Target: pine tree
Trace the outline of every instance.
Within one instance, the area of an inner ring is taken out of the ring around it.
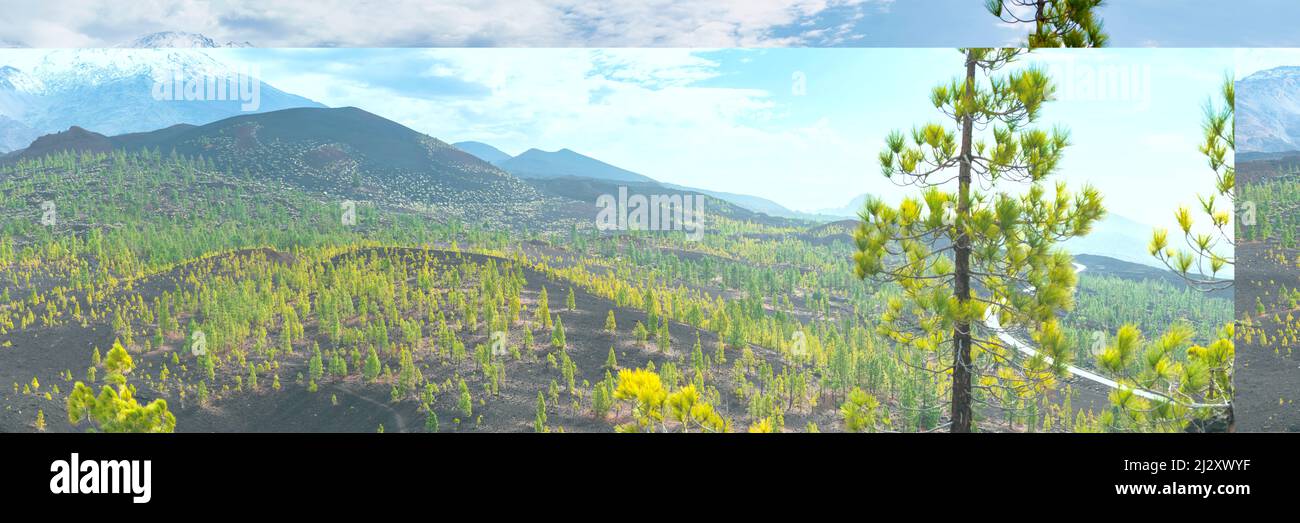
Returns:
[[[705,358],[703,354],[699,331],[696,331],[696,339],[692,347],[691,358],[692,365],[695,371],[702,373],[706,370]]]
[[[134,398],[133,386],[119,385],[116,390],[111,386],[103,386],[98,396],[82,382],[77,382],[66,400],[66,405],[69,422],[75,426],[86,420],[93,424],[98,431],[107,432],[169,433],[174,431],[176,419],[169,411],[165,400],[157,399],[142,407]]]
[[[1209,218],[1210,232],[1194,231],[1195,221],[1187,205],[1176,210],[1175,215],[1188,249],[1179,249],[1169,245],[1167,229],[1155,230],[1147,250],[1156,258],[1192,285],[1207,291],[1230,288],[1234,280],[1215,277],[1226,267],[1234,265],[1235,261],[1232,253],[1235,248],[1232,217],[1235,207],[1235,168],[1233,158],[1235,147],[1235,88],[1231,78],[1224,80],[1221,90],[1222,106],[1216,106],[1213,102],[1206,104],[1203,128],[1204,141],[1199,147],[1214,174],[1214,185],[1212,194],[1198,196],[1202,213]],[[1245,227],[1253,226],[1253,216],[1242,220]]]
[[[841,405],[840,412],[845,421],[845,428],[851,432],[872,432],[876,429],[879,403],[875,397],[855,387],[848,395],[845,402]]]
[[[331,357],[329,363],[330,375],[337,377],[345,377],[349,374],[346,358],[343,354],[336,350],[331,352]]]
[[[611,346],[607,356],[607,359],[605,365],[606,369],[613,371],[613,370],[617,370],[618,366],[616,354],[614,346]]]
[[[309,361],[309,369],[308,374],[309,380],[313,383],[315,383],[323,377],[324,371],[322,360],[322,355],[318,344],[313,343],[312,355]]]
[[[547,432],[546,425],[547,421],[546,406],[545,400],[542,392],[539,390],[537,397],[536,408],[536,412],[534,424],[534,429],[536,433],[542,433]]]
[[[1113,343],[1097,356],[1098,366],[1111,372],[1117,381],[1130,387],[1161,391],[1167,398],[1154,401],[1129,392],[1111,394],[1112,409],[1101,414],[1100,425],[1109,430],[1184,430],[1189,427],[1201,431],[1229,431],[1233,429],[1235,392],[1233,373],[1235,358],[1235,324],[1227,323],[1204,345],[1195,343],[1192,330],[1185,324],[1175,324],[1156,340],[1145,343],[1135,325],[1125,325],[1118,331]],[[1167,230],[1156,230],[1148,247],[1150,253],[1196,289],[1206,291],[1231,288],[1234,280],[1216,278],[1223,268],[1235,264],[1232,213],[1235,209],[1235,87],[1231,78],[1225,78],[1219,93],[1222,105],[1207,103],[1202,127],[1204,142],[1198,147],[1215,176],[1212,194],[1199,196],[1201,212],[1209,218],[1211,232],[1194,231],[1192,212],[1185,205],[1176,210],[1175,218],[1189,248],[1185,250],[1169,246]],[[1241,224],[1245,229],[1254,225],[1254,209],[1249,207],[1243,211]],[[1263,316],[1268,311],[1257,296],[1256,313]]]
[[[615,333],[617,330],[617,325],[614,312],[611,308],[607,314],[607,316],[604,327],[605,330],[610,333]]]
[[[568,393],[572,396],[576,393],[576,365],[566,352],[561,352],[561,372],[566,384]]]
[[[462,378],[459,382],[459,388],[460,394],[458,404],[460,410],[466,418],[471,417],[473,410],[473,400],[466,382]]]
[[[613,380],[607,370],[605,379],[597,383],[593,388],[591,399],[593,413],[598,419],[602,419],[608,414],[613,402]]]
[[[666,353],[671,350],[671,337],[666,320],[661,323],[656,335],[656,341],[660,352]]]
[[[112,348],[108,353],[104,363],[107,373],[106,380],[112,384],[122,384],[126,382],[125,374],[131,372],[135,365],[132,358],[122,345],[120,341],[115,341]]]
[[[986,379],[1029,395],[1053,384],[1073,355],[1055,315],[1071,307],[1077,278],[1070,256],[1055,244],[1086,232],[1104,214],[1099,193],[1089,186],[1072,195],[1062,182],[1047,188],[1044,181],[1055,172],[1068,139],[1066,131],[1028,128],[1054,90],[1048,77],[1036,67],[1024,68],[999,78],[997,71],[1014,60],[1021,50],[967,49],[964,53],[964,78],[934,88],[930,99],[956,128],[931,123],[912,131],[910,140],[898,131],[891,133],[880,156],[883,174],[894,183],[922,187],[921,198],[907,197],[896,209],[873,197],[865,204],[856,238],[855,270],[858,277],[900,284],[904,296],[890,298],[881,319],[882,327],[902,347],[920,350],[936,373],[951,373],[952,432],[969,432],[973,423],[973,383]],[[1016,348],[1003,345],[993,330],[1025,326],[1038,343],[1038,357],[1019,359]],[[1029,184],[1024,192],[986,194],[973,191],[976,185],[993,189],[1012,183]],[[955,179],[957,193],[943,191]],[[981,319],[989,324],[989,329],[978,329]],[[972,359],[976,344],[981,358]]]
[[[576,305],[574,289],[570,287],[567,294],[566,299],[566,308],[570,311],[576,310]]]
[[[544,328],[549,328],[551,325],[551,320],[549,308],[549,300],[547,288],[543,287],[539,295],[537,305],[534,311],[534,320]]]
[[[206,406],[209,395],[209,392],[205,382],[201,380],[196,384],[198,402],[200,406]]]
[[[363,376],[367,382],[374,381],[379,375],[382,369],[380,360],[374,347],[371,347],[368,352],[363,371]]]
[[[552,331],[551,343],[554,348],[563,349],[566,347],[566,343],[565,332],[562,320],[557,314]]]
[[[645,344],[648,340],[649,333],[645,326],[639,320],[635,325],[633,331],[634,336],[640,343]]]
[[[1103,24],[1096,12],[1104,4],[1104,0],[986,0],[986,9],[1006,24],[1034,24],[1034,30],[1028,37],[1027,44],[1029,48],[1058,47],[1080,48],[1085,47],[1104,47],[1108,41],[1108,36],[1103,30]]]
[[[439,420],[436,412],[430,408],[425,423],[426,432],[435,433],[439,431]]]

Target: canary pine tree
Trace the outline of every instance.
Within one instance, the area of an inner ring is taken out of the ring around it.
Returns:
[[[1163,336],[1148,344],[1138,357],[1141,334],[1131,325],[1123,326],[1115,336],[1115,342],[1098,355],[1098,366],[1111,372],[1124,388],[1110,393],[1111,409],[1103,417],[1102,424],[1107,430],[1164,431],[1191,429],[1203,431],[1234,431],[1234,398],[1235,324],[1228,323],[1205,346],[1195,343],[1186,325],[1173,325]],[[1234,83],[1230,77],[1223,82],[1220,94],[1223,105],[1207,102],[1202,126],[1204,139],[1199,149],[1215,177],[1212,194],[1198,196],[1201,212],[1210,219],[1209,232],[1194,229],[1193,213],[1185,205],[1175,211],[1175,218],[1182,232],[1186,250],[1169,245],[1167,230],[1156,230],[1148,247],[1151,254],[1195,288],[1205,291],[1232,288],[1234,280],[1215,277],[1226,267],[1235,264],[1232,213],[1235,209],[1235,169],[1233,159],[1235,146]],[[1160,395],[1154,398],[1140,396],[1131,388],[1142,388]],[[1248,208],[1243,215],[1243,223],[1254,218]]]
[[[173,433],[176,422],[175,417],[168,410],[167,402],[163,399],[156,399],[145,405],[140,405],[134,397],[133,387],[120,384],[115,391],[112,386],[103,386],[98,396],[82,382],[76,382],[66,401],[69,422],[75,426],[85,419],[91,422],[95,430],[106,432]]]
[[[1071,308],[1077,278],[1070,256],[1055,244],[1086,232],[1104,213],[1099,194],[1089,186],[1074,195],[1061,182],[1049,187],[1046,180],[1056,172],[1069,136],[1062,128],[1049,131],[1029,127],[1055,91],[1048,77],[1034,66],[1000,74],[1023,51],[1015,49],[965,49],[964,76],[932,89],[931,102],[951,123],[916,127],[909,137],[895,130],[880,155],[883,175],[898,185],[919,187],[920,197],[908,196],[895,208],[874,197],[865,203],[856,235],[855,271],[859,278],[898,283],[903,295],[889,299],[878,329],[904,350],[920,350],[926,371],[951,377],[951,432],[971,431],[975,388],[987,393],[981,400],[992,405],[1011,391],[1021,397],[1042,393],[1063,372],[1073,353],[1056,318],[1058,312]],[[1037,343],[1036,354],[1028,358],[998,339],[996,330],[1025,327]],[[978,192],[976,186],[993,190],[1012,185],[1019,192]]]
[[[1109,39],[1103,29],[1103,24],[1096,11],[1104,5],[1104,0],[986,0],[986,8],[1003,22],[1010,24],[1034,24],[1034,31],[1028,35],[1028,48],[1059,47],[1104,47]]]
[[[143,406],[134,398],[135,388],[127,385],[126,375],[134,369],[135,365],[131,357],[119,342],[115,342],[105,361],[108,385],[103,386],[97,396],[89,386],[77,381],[65,402],[69,421],[74,427],[84,420],[90,422],[96,430],[104,432],[130,432],[169,433],[174,431],[176,421],[174,416],[169,412],[166,400],[158,398]]]
[[[1233,285],[1233,281],[1214,277],[1226,267],[1235,265],[1232,251],[1235,247],[1232,218],[1235,207],[1235,170],[1233,155],[1235,149],[1234,86],[1232,79],[1226,79],[1221,88],[1222,106],[1209,101],[1206,106],[1203,127],[1204,141],[1199,147],[1214,175],[1215,182],[1212,194],[1198,195],[1200,212],[1210,219],[1210,232],[1196,230],[1192,211],[1185,205],[1176,210],[1175,217],[1182,232],[1186,250],[1169,245],[1167,229],[1156,230],[1148,247],[1151,254],[1191,284],[1203,290],[1213,290],[1227,288]]]
[[[1233,427],[1232,400],[1233,396],[1232,367],[1234,356],[1234,325],[1229,323],[1222,327],[1213,340],[1205,346],[1194,343],[1192,327],[1178,322],[1155,340],[1146,340],[1134,325],[1125,325],[1116,332],[1114,339],[1097,357],[1097,366],[1121,385],[1109,394],[1111,407],[1100,416],[1101,427],[1108,431],[1155,432],[1174,432],[1191,428],[1197,431],[1230,431]]]

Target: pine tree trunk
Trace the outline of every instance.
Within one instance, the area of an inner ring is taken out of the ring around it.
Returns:
[[[961,145],[959,173],[959,191],[956,224],[959,228],[955,244],[955,294],[963,309],[970,300],[970,240],[964,228],[970,213],[969,198],[971,179],[971,165],[973,122],[970,113],[961,118]],[[955,323],[953,338],[954,352],[952,387],[952,416],[951,433],[965,433],[971,431],[972,421],[971,325],[969,321],[962,320]],[[968,101],[973,98],[976,64],[973,50],[968,50],[966,56],[966,82],[963,97]]]
[[[1044,13],[1046,0],[1038,0],[1037,2],[1035,15],[1036,31],[1040,35],[1042,32],[1043,26],[1045,22],[1044,17]]]

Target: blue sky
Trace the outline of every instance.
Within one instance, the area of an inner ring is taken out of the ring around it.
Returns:
[[[515,155],[531,147],[546,150],[569,148],[665,182],[759,195],[800,210],[842,206],[852,197],[866,191],[895,199],[904,194],[880,176],[876,157],[888,132],[940,118],[928,101],[929,89],[960,72],[961,55],[952,49],[765,49],[761,50],[413,49],[281,50],[241,49],[209,51],[226,62],[256,64],[271,85],[334,106],[355,105],[449,142],[477,139]],[[1197,151],[1202,107],[1232,70],[1232,50],[1110,49],[1089,51],[1037,51],[1022,61],[1038,63],[1057,79],[1059,100],[1047,105],[1039,122],[1069,127],[1074,141],[1062,166],[1062,177],[1075,186],[1089,181],[1101,189],[1113,211],[1151,225],[1167,225],[1173,207],[1195,202],[1195,192],[1209,189],[1210,175]]]
[[[222,42],[231,41],[262,47],[736,47],[840,46],[937,47],[1010,45],[1022,41],[1027,28],[1005,26],[984,9],[984,0],[511,0],[391,0],[383,2],[359,2],[351,0],[216,0],[201,2],[178,0],[141,0],[130,2],[103,0],[0,0],[0,44],[34,47],[100,47],[120,45],[142,35],[162,31],[201,33]],[[1300,2],[1286,0],[1112,0],[1100,11],[1114,47],[1275,47],[1300,46],[1300,32],[1294,31],[1294,21],[1300,18]]]
[[[1239,80],[1260,71],[1283,66],[1300,66],[1300,49],[1290,48],[1282,49],[1266,48],[1264,49],[1240,49],[1234,50],[1235,75]]]

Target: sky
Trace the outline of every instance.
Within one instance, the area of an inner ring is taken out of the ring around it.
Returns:
[[[1285,49],[1267,48],[1258,49],[1234,49],[1235,77],[1241,79],[1260,71],[1283,66],[1300,66],[1300,49],[1289,48]]]
[[[0,46],[55,47],[104,47],[118,45],[145,34],[163,31],[201,33],[222,42],[245,42],[258,47],[747,47],[834,46],[939,47],[1011,45],[1023,41],[1027,28],[1002,24],[984,9],[984,0],[469,0],[276,0],[137,0],[130,2],[102,0],[0,0]],[[1290,0],[1109,0],[1100,12],[1114,47],[1300,47],[1300,32],[1294,31],[1294,20],[1300,18],[1300,3]]]
[[[952,49],[602,49],[227,49],[207,51],[226,63],[256,66],[268,84],[331,106],[357,106],[448,142],[475,140],[493,145],[512,155],[534,148],[550,151],[566,148],[666,182],[707,189],[754,194],[802,211],[841,207],[859,193],[878,194],[895,201],[905,193],[880,175],[877,157],[889,132],[941,119],[929,101],[929,89],[960,74],[962,56]],[[1232,69],[1232,50],[1109,49],[1086,51],[1036,51],[1021,60],[1045,68],[1058,83],[1057,100],[1046,105],[1038,122],[1045,127],[1061,125],[1070,129],[1073,144],[1067,151],[1059,175],[1074,187],[1089,182],[1101,189],[1112,211],[1146,224],[1167,226],[1173,208],[1195,202],[1195,192],[1208,190],[1211,175],[1198,152],[1202,108]]]

